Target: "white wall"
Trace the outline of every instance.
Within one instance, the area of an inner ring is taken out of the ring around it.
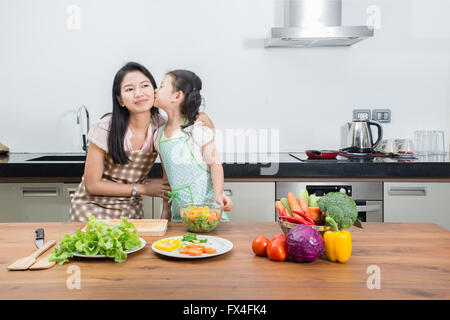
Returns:
[[[91,123],[111,109],[111,90],[114,73],[126,62],[132,60],[142,63],[150,69],[159,83],[165,72],[175,68],[191,69],[202,77],[208,113],[219,129],[234,128],[280,128],[280,151],[298,151],[310,148],[338,148],[340,144],[340,126],[350,120],[353,108],[391,108],[393,120],[384,126],[386,138],[413,137],[413,131],[420,128],[445,130],[447,151],[450,125],[450,21],[447,17],[450,10],[449,0],[343,0],[343,25],[364,25],[368,17],[366,10],[371,5],[379,6],[381,15],[381,29],[375,31],[375,37],[348,48],[264,49],[263,40],[272,26],[280,26],[282,22],[282,0],[129,0],[125,1],[91,0],[2,0],[0,4],[0,142],[10,147],[12,152],[81,152],[80,127],[76,125],[76,111],[81,104],[86,104],[91,114]],[[77,5],[81,10],[80,30],[69,30],[66,25],[69,16],[66,12],[69,5]]]

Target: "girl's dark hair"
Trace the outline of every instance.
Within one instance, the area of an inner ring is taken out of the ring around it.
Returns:
[[[113,159],[114,163],[119,164],[127,164],[129,160],[124,149],[124,138],[129,122],[129,112],[127,108],[120,105],[118,99],[121,95],[121,86],[124,76],[131,72],[139,71],[147,77],[155,90],[157,86],[153,76],[144,66],[135,62],[128,62],[120,69],[119,69],[114,78],[112,93],[113,106],[112,117],[108,139],[108,149]],[[159,110],[153,106],[150,110],[152,120],[159,120],[160,115]],[[109,114],[112,113],[107,113],[102,118]]]
[[[189,126],[193,125],[199,113],[199,109],[202,102],[202,97],[200,91],[202,88],[202,82],[198,76],[194,73],[190,71],[186,70],[176,70],[166,73],[174,77],[172,85],[176,91],[182,91],[185,96],[184,100],[181,105],[181,113],[187,118],[188,122],[184,125],[181,126],[182,130]]]

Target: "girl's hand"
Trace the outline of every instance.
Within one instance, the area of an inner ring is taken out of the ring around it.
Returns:
[[[156,180],[151,180],[146,184],[144,184],[138,185],[138,193],[142,195],[145,195],[155,197],[159,197],[164,199],[167,200],[169,199],[168,192],[171,191],[171,188],[168,181],[163,179],[164,180],[158,180],[154,179]]]
[[[221,206],[224,211],[231,211],[233,207],[233,205],[232,201],[229,197],[222,194],[215,196],[216,203]]]

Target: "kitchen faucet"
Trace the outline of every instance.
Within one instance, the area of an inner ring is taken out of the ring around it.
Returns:
[[[89,113],[86,106],[84,105],[83,105],[78,109],[77,114],[77,124],[80,124],[81,110],[82,112],[83,108],[86,114],[86,121],[87,123],[86,132],[87,133],[82,135],[83,147],[82,147],[85,152],[87,153],[87,145],[88,147],[87,135],[89,131]]]

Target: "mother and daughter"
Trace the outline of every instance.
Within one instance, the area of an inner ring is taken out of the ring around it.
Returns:
[[[179,210],[181,204],[188,203],[216,202],[226,211],[231,211],[233,207],[232,200],[223,194],[224,173],[214,142],[214,126],[207,115],[199,111],[202,99],[200,92],[202,88],[202,82],[195,73],[185,70],[177,70],[167,73],[158,89],[152,74],[139,63],[129,62],[116,73],[112,88],[113,112],[105,115],[93,125],[88,134],[90,144],[86,159],[84,175],[80,184],[72,199],[69,221],[86,221],[88,214],[100,219],[117,219],[122,216],[132,219],[142,219],[144,215],[142,195],[164,198],[161,218],[176,221],[181,221]],[[148,174],[159,154],[163,169],[163,179],[149,179]],[[221,221],[229,221],[228,215],[224,212]],[[159,113],[160,108],[167,114],[167,119]]]

